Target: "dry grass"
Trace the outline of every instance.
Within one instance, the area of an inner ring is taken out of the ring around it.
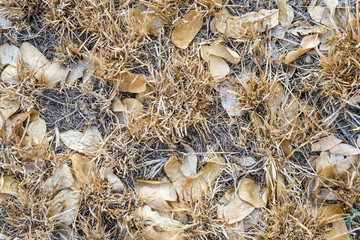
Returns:
[[[331,39],[331,51],[320,58],[315,57],[311,67],[300,58],[297,69],[291,74],[292,69],[272,57],[274,52],[284,53],[287,41],[276,41],[267,34],[256,34],[248,41],[238,41],[210,32],[210,23],[215,13],[221,9],[212,1],[143,0],[137,1],[70,0],[64,1],[20,0],[12,3],[4,1],[10,12],[9,17],[15,24],[12,29],[4,30],[5,41],[18,45],[25,41],[31,42],[49,58],[55,58],[68,67],[89,55],[97,62],[93,78],[85,83],[78,81],[72,86],[61,85],[51,90],[37,84],[32,72],[22,70],[19,75],[22,84],[14,86],[0,82],[0,96],[21,100],[21,111],[38,110],[47,124],[47,136],[56,136],[58,131],[83,130],[95,125],[101,132],[104,140],[101,150],[89,158],[95,169],[113,168],[126,187],[124,191],[116,193],[96,174],[89,184],[81,187],[81,205],[75,222],[68,226],[48,219],[48,204],[55,194],[40,188],[60,165],[70,162],[71,151],[54,138],[43,152],[1,135],[0,174],[15,176],[25,192],[21,198],[13,197],[0,205],[0,234],[27,239],[144,239],[145,222],[136,216],[135,209],[143,205],[134,191],[134,179],[146,179],[159,180],[165,176],[163,168],[170,157],[182,158],[185,154],[181,143],[191,144],[200,159],[199,170],[204,167],[209,146],[227,162],[224,170],[211,187],[211,193],[198,202],[188,205],[184,212],[189,218],[184,233],[187,239],[228,239],[228,229],[224,221],[217,218],[217,204],[227,190],[236,186],[241,179],[248,177],[254,179],[262,187],[266,187],[266,173],[272,163],[283,176],[285,184],[281,193],[273,193],[258,223],[239,235],[238,239],[324,239],[332,225],[318,214],[323,204],[341,204],[346,212],[353,215],[347,225],[355,239],[360,219],[354,212],[360,211],[359,198],[360,185],[357,180],[350,188],[345,180],[339,179],[326,186],[338,198],[332,202],[314,198],[310,192],[317,174],[310,160],[313,155],[309,146],[318,137],[333,132],[354,146],[360,120],[359,107],[359,33],[358,24],[349,25],[347,29]],[[229,117],[222,105],[217,86],[200,54],[200,45],[210,43],[209,39],[222,41],[239,53],[242,59],[241,64],[231,66],[232,72],[228,78],[236,84],[236,96],[242,109],[242,116]],[[180,50],[169,39],[175,23],[193,8],[205,14],[203,27],[188,49]],[[143,102],[145,110],[141,121],[122,124],[111,109],[114,98],[122,99],[135,96]],[[115,83],[121,70],[144,74],[149,78],[147,91],[141,94],[120,92]],[[128,10],[136,7],[153,9],[164,25],[157,34],[149,34],[148,27],[130,16]],[[227,1],[229,10],[235,14],[276,6],[275,1],[244,1]],[[246,167],[239,165],[239,158],[252,155],[257,162],[254,166]],[[251,75],[246,85],[239,79],[244,71],[250,71]],[[297,18],[305,19],[302,6],[295,6]]]

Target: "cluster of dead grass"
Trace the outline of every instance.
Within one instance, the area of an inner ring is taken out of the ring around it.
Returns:
[[[360,34],[358,8],[354,1],[301,1],[211,1],[145,0],[141,1],[89,0],[46,1],[38,0],[5,1],[1,3],[13,25],[3,28],[5,39],[13,45],[1,46],[0,116],[1,142],[0,173],[0,233],[11,238],[66,239],[343,239],[356,238],[358,229],[359,191],[358,169],[360,152],[354,141],[360,120],[357,116],[359,93],[358,79]],[[339,129],[339,121],[356,126],[349,130]],[[331,130],[339,136],[330,135]]]

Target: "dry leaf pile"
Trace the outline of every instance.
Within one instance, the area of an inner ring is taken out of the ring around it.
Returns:
[[[295,239],[358,239],[360,235],[360,186],[359,171],[360,143],[359,84],[360,8],[358,1],[317,0],[229,1],[208,1],[151,0],[131,1],[76,0],[60,1],[21,0],[17,1],[0,1],[0,148],[0,239]]]

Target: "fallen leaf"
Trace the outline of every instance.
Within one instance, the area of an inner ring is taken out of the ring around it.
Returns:
[[[70,70],[66,68],[63,68],[59,63],[55,62],[47,64],[43,67],[43,74],[39,80],[46,84],[46,86],[51,88],[56,86],[58,82],[65,82],[65,80],[66,80]]]
[[[230,69],[228,65],[223,58],[211,55],[207,58],[209,58],[209,68],[211,76],[213,77],[215,81],[221,81],[230,73]]]
[[[129,18],[129,25],[130,29],[140,34],[150,35],[157,36],[160,32],[163,25],[162,21],[158,18],[157,13],[150,9],[146,10],[143,10],[136,8],[132,9],[128,9]]]
[[[238,194],[234,194],[235,189],[229,189],[226,193],[229,195],[234,193],[233,197],[229,200],[224,196],[221,198],[218,204],[217,212],[218,216],[220,219],[224,219],[228,224],[233,224],[242,220],[245,218],[255,210],[255,207],[241,199]]]
[[[72,224],[75,220],[77,216],[79,210],[81,197],[80,193],[78,191],[74,191],[67,189],[61,191],[53,198],[49,204],[49,209],[47,214],[47,218],[52,221],[55,221],[63,223],[67,225],[68,225]]]
[[[195,176],[197,172],[196,170],[197,168],[197,158],[196,153],[189,145],[182,143],[182,144],[184,147],[186,152],[188,152],[188,153],[183,161],[183,163],[180,167],[180,168],[183,173],[185,177],[190,178]]]
[[[194,38],[201,28],[203,23],[203,13],[192,10],[181,20],[181,23],[174,28],[171,38],[172,42],[178,47],[184,49],[186,49]]]
[[[330,19],[330,11],[326,8],[322,6],[309,6],[307,9],[310,15],[311,19],[318,23],[322,24],[330,28],[334,27]]]
[[[287,30],[288,32],[297,36],[301,35],[306,36],[304,35],[315,34],[324,34],[327,32],[327,28],[322,26],[316,26],[306,25],[306,23],[304,23],[299,26],[294,28],[292,28]]]
[[[335,146],[329,149],[329,150],[332,154],[339,155],[350,156],[355,155],[359,155],[360,153],[360,149],[359,149],[347,144],[339,144]]]
[[[183,195],[183,190],[185,183],[187,179],[184,175],[182,171],[181,170],[181,166],[182,168],[183,164],[179,162],[176,158],[172,156],[166,164],[165,163],[164,170],[167,176],[173,184],[179,196],[182,197]]]
[[[334,147],[342,142],[343,141],[335,137],[333,134],[317,142],[312,145],[312,151],[326,151]]]
[[[16,112],[20,108],[20,104],[19,101],[15,100],[11,100],[5,99],[3,96],[0,101],[0,111],[5,120],[6,120]]]
[[[20,194],[20,187],[18,181],[14,178],[10,176],[2,175],[0,175],[0,193],[2,194],[6,194],[18,197]]]
[[[147,79],[144,75],[140,74],[131,73],[126,71],[121,73],[116,76],[115,84],[119,87],[120,91],[134,93],[140,93],[145,91],[146,89]]]
[[[149,226],[145,228],[144,232],[146,236],[153,240],[185,240],[185,238],[182,230],[173,230],[161,231],[157,229],[153,226]]]
[[[17,67],[16,67],[12,65],[9,65],[2,71],[1,76],[1,80],[4,82],[12,84],[17,84],[19,83],[18,78],[19,71],[18,71]]]
[[[139,200],[140,199],[146,204],[147,204],[154,209],[163,210],[170,210],[172,209],[167,201],[177,201],[177,194],[175,189],[172,183],[161,182],[148,180],[143,180],[135,179],[135,190],[139,196]]]
[[[43,185],[42,188],[48,191],[57,191],[65,189],[70,188],[75,185],[74,184],[74,180],[73,176],[69,167],[66,163],[64,163],[53,172],[52,176],[48,179],[46,181]]]
[[[0,45],[0,57],[1,65],[3,66],[7,65],[11,65],[15,67],[17,67],[21,57],[20,49],[14,45],[11,45],[7,43]]]
[[[294,12],[292,8],[292,7],[287,4],[287,0],[276,0],[279,10],[279,20],[280,24],[284,27],[288,27],[292,22],[294,18]]]
[[[237,116],[241,116],[242,110],[239,100],[237,98],[237,93],[236,88],[232,83],[228,81],[223,81],[225,82],[220,83],[220,89],[221,103],[223,107],[226,111],[229,116],[233,117]]]
[[[286,157],[293,158],[293,153],[292,155],[293,149],[291,142],[287,139],[285,139],[280,143],[282,144],[280,144],[283,151]]]
[[[239,164],[244,167],[248,167],[252,166],[258,162],[252,157],[243,157],[238,159],[235,161]]]
[[[262,33],[267,29],[271,29],[278,25],[279,21],[278,20],[278,9],[269,10],[263,9],[257,12],[250,12],[239,17],[237,17],[226,15],[220,15],[216,16],[215,26],[218,31],[224,34],[228,37],[240,39],[244,38],[247,34],[252,33]]]
[[[27,132],[30,138],[31,143],[37,145],[44,143],[46,136],[46,122],[42,119],[40,118],[36,120],[31,122],[28,127]]]
[[[114,170],[112,169],[107,168],[103,168],[101,169],[100,170],[100,175],[103,180],[107,180],[112,187],[116,192],[122,192],[124,189],[124,185],[120,179],[114,174]]]
[[[320,44],[320,40],[317,34],[314,35],[310,35],[303,38],[301,42],[300,46],[297,50],[291,51],[289,52],[285,58],[285,64],[289,64],[310,50]]]
[[[249,203],[255,207],[256,208],[260,208],[265,207],[265,203],[261,197],[260,194],[259,189],[259,185],[255,182],[252,180],[248,178],[244,178],[240,184],[238,191],[238,194],[240,198],[244,201]]]
[[[240,56],[234,51],[220,43],[216,43],[209,46],[207,46],[203,45],[201,48],[201,54],[202,58],[206,61],[209,61],[209,56],[213,55],[214,56],[220,57],[234,64],[235,64],[239,63],[240,59]]]
[[[113,103],[112,106],[112,111],[115,112],[125,112],[126,110],[126,109],[123,103],[117,98],[116,98]]]
[[[127,98],[122,101],[122,102],[125,108],[128,118],[129,121],[136,120],[140,118],[144,113],[144,106],[140,101],[135,98]]]
[[[72,161],[72,166],[74,170],[75,176],[79,183],[85,185],[90,183],[91,172],[91,168],[90,159],[87,157],[83,155],[77,154],[73,154],[70,158]]]
[[[71,130],[61,133],[60,134],[60,138],[64,143],[67,147],[73,150],[78,151],[85,154],[91,154],[98,150],[101,145],[103,141],[101,135],[99,131],[96,127],[91,127],[82,133],[78,131]]]
[[[183,227],[184,227],[182,223],[174,219],[172,219],[172,213],[168,212],[165,212],[153,211],[149,205],[145,205],[141,207],[136,209],[136,214],[144,221],[146,225],[153,225],[161,228],[166,231],[167,230],[183,229]]]
[[[86,83],[94,72],[95,72],[95,62],[93,58],[84,55],[83,60],[82,60],[78,63],[70,67],[68,77],[67,75],[66,82],[67,84],[72,85],[80,78],[82,78],[83,82]]]

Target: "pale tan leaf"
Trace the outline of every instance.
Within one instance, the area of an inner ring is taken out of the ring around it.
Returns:
[[[319,45],[320,41],[320,40],[317,34],[313,35],[310,35],[303,38],[301,42],[300,46],[297,50],[291,51],[289,52],[285,58],[285,64],[289,64],[295,60],[318,45]]]
[[[339,139],[334,135],[333,134],[327,137],[322,139],[322,140],[315,142],[312,146],[312,151],[326,151],[334,147],[342,142],[343,141]]]
[[[239,187],[238,192],[239,197],[244,201],[248,202],[249,203],[254,206],[254,207],[259,208],[265,207],[265,203],[261,197],[260,194],[259,189],[259,185],[255,182],[252,180],[248,178],[244,178],[246,179],[243,179]]]
[[[288,27],[292,22],[294,18],[294,12],[291,6],[288,5],[286,0],[276,0],[279,10],[279,20],[280,24],[284,27]]]
[[[360,149],[359,149],[347,144],[339,144],[335,146],[329,149],[329,150],[332,154],[339,155],[350,156],[355,155],[359,155],[360,153]]]
[[[181,172],[182,163],[179,162],[176,158],[172,156],[169,160],[164,167],[164,170],[167,176],[173,184],[179,196],[182,196],[184,185],[187,179],[184,175],[182,171]]]
[[[225,81],[220,84],[220,89],[221,103],[223,107],[226,111],[228,115],[232,117],[237,116],[241,116],[242,112],[242,108],[238,99],[237,98],[237,89],[229,81]]]
[[[36,120],[31,122],[28,127],[27,131],[31,142],[36,145],[40,145],[40,144],[44,143],[46,136],[46,122],[42,119],[40,118]]]
[[[149,226],[145,228],[144,232],[146,236],[153,240],[185,240],[185,238],[182,230],[172,230],[162,231],[156,230],[153,226]]]
[[[117,75],[117,78],[115,82],[119,87],[120,91],[134,93],[140,93],[145,91],[146,89],[147,79],[144,75],[140,74],[131,73],[126,71],[121,73]]]
[[[106,180],[107,180],[112,187],[114,191],[119,192],[123,191],[124,189],[124,185],[120,179],[114,174],[114,170],[112,169],[106,168],[102,168],[101,167],[100,172],[101,179]]]
[[[80,78],[82,78],[83,82],[86,83],[95,70],[95,62],[93,58],[86,56],[83,57],[85,58],[78,63],[70,67],[68,77],[67,75],[66,83],[70,85],[72,85]]]
[[[135,120],[141,117],[144,113],[144,106],[140,101],[135,98],[127,98],[122,101],[122,102],[125,108],[126,112],[131,119],[132,121],[133,119]]]
[[[47,215],[48,219],[54,221],[63,223],[67,225],[68,225],[72,224],[75,220],[77,216],[79,209],[81,197],[80,193],[77,191],[72,191],[68,189],[66,189],[61,191],[54,197],[49,204],[49,209]]]
[[[46,190],[49,191],[58,191],[64,189],[70,188],[75,185],[74,184],[74,179],[70,169],[66,163],[65,163],[55,170],[50,178],[46,180],[42,187]]]
[[[126,111],[124,104],[117,98],[115,98],[113,103],[112,106],[112,111],[115,112],[122,112]]]
[[[77,154],[73,154],[70,158],[72,161],[72,166],[74,170],[75,176],[79,183],[85,185],[90,183],[91,171],[91,166],[90,159],[87,157],[83,155]]]
[[[243,158],[236,159],[237,163],[244,167],[249,167],[257,163],[257,161],[252,157],[241,157]]]
[[[318,34],[325,34],[327,31],[326,27],[322,26],[308,26],[304,23],[303,25],[293,28],[289,29],[288,32],[290,33],[298,36],[301,35]]]
[[[12,65],[8,65],[3,71],[1,74],[1,80],[4,82],[12,84],[17,84],[19,83],[18,79],[18,75],[19,73],[17,67],[16,67]]]
[[[21,58],[22,62],[29,70],[34,72],[37,79],[40,79],[43,73],[43,67],[49,63],[48,59],[35,47],[29,43],[25,42],[20,46]]]
[[[13,45],[11,45],[7,43],[6,43],[0,46],[0,57],[1,65],[3,66],[8,65],[8,64],[13,66],[16,67],[18,66],[18,62],[19,62],[21,58],[21,54],[19,48]]]
[[[334,27],[330,19],[330,11],[326,8],[322,6],[311,6],[307,9],[310,15],[311,19],[318,23],[322,24],[330,28]]]
[[[273,116],[275,116],[279,110],[283,101],[285,97],[285,94],[283,88],[280,84],[275,84],[272,86],[272,90],[273,94],[272,97],[268,99],[267,104],[269,108],[272,115]]]
[[[172,42],[178,47],[184,49],[186,49],[194,38],[201,28],[203,23],[203,13],[192,10],[182,19],[180,24],[176,26],[174,30],[173,31],[171,38]]]
[[[43,73],[42,75],[38,80],[45,84],[46,84],[46,86],[51,88],[56,86],[58,82],[65,82],[69,73],[69,69],[65,68],[62,67],[59,63],[55,62],[47,64],[43,67]]]
[[[10,100],[3,98],[1,98],[0,101],[0,111],[5,120],[6,120],[11,116],[19,109],[20,105],[19,101],[15,100]]]
[[[238,194],[234,194],[232,198],[228,200],[223,196],[218,205],[217,213],[219,218],[223,218],[228,224],[232,224],[240,221],[247,217],[250,213],[254,211],[256,209],[252,205],[244,201],[240,198]],[[234,189],[230,189],[226,192],[228,193],[227,195],[234,193]]]
[[[60,138],[67,147],[74,150],[78,150],[80,148],[80,144],[79,143],[81,138],[83,134],[81,132],[72,130],[67,131],[62,133],[60,133]]]
[[[348,230],[344,220],[339,220],[332,223],[331,231],[328,232],[326,236],[327,236],[327,239],[336,240],[347,240],[351,239],[349,233],[348,235]]]
[[[20,187],[18,181],[14,178],[10,176],[2,175],[0,175],[0,193],[2,194],[6,194],[14,196],[19,196],[21,192]]]
[[[94,127],[91,127],[82,133],[78,131],[71,130],[61,133],[60,134],[60,138],[64,143],[67,147],[73,150],[78,151],[85,154],[91,154],[98,150],[103,141],[100,133],[98,129]]]
[[[140,199],[151,207],[155,209],[164,210],[171,210],[171,208],[167,201],[177,201],[177,194],[175,189],[172,183],[160,182],[156,181],[144,180],[135,179],[135,190],[139,196]]]
[[[213,77],[215,81],[220,81],[224,79],[230,72],[230,69],[228,65],[224,59],[223,58],[211,55],[207,58],[209,58],[209,68],[211,76]]]
[[[138,8],[133,8],[135,9],[130,9],[128,10],[129,18],[129,26],[132,31],[136,31],[139,34],[146,34],[156,36],[159,34],[163,25],[162,21],[158,18],[157,13],[150,9],[146,10],[142,10]]]
[[[203,45],[201,48],[201,55],[204,60],[208,62],[210,60],[209,57],[209,56],[213,55],[214,56],[220,57],[234,64],[235,64],[239,63],[240,59],[240,56],[234,51],[220,43],[215,43],[215,44],[208,46]]]
[[[136,209],[136,214],[144,221],[146,225],[154,225],[159,227],[166,231],[167,230],[171,230],[182,229],[184,225],[180,222],[174,219],[172,219],[172,214],[169,212],[165,212],[153,211],[149,205],[143,205],[145,206]]]
[[[189,145],[182,143],[182,144],[184,147],[186,152],[188,152],[188,154],[186,155],[182,165],[180,168],[183,173],[184,176],[188,178],[194,177],[196,175],[197,171],[196,172],[197,166],[197,158],[196,153]]]

